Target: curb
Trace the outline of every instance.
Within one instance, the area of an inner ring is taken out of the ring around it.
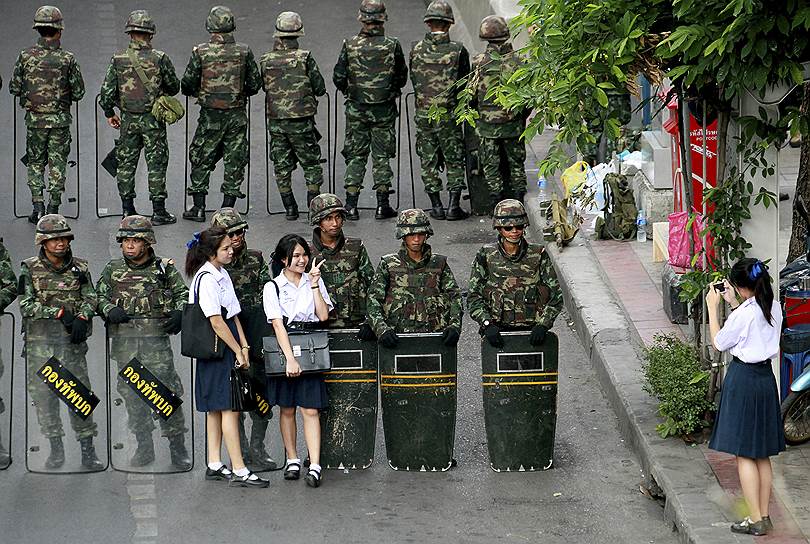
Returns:
[[[753,537],[733,534],[729,530],[730,522],[721,503],[727,499],[711,468],[698,447],[690,446],[678,439],[661,439],[655,430],[658,421],[656,402],[643,389],[641,342],[633,325],[628,319],[618,298],[612,291],[590,246],[590,241],[580,234],[561,253],[553,243],[545,246],[556,268],[568,313],[597,373],[602,387],[617,417],[621,434],[640,460],[646,485],[652,488],[659,487],[665,496],[664,514],[678,532],[680,541],[685,544],[734,544],[754,542]],[[537,235],[546,220],[540,211],[536,190],[527,195],[526,206]]]

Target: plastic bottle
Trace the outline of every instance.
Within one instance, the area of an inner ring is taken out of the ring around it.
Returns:
[[[644,213],[644,211],[640,209],[638,212],[636,223],[637,227],[637,241],[642,243],[647,241],[646,232],[646,226],[647,222]]]
[[[542,175],[541,174],[538,178],[537,184],[540,191],[544,191],[545,190],[547,186],[547,182],[546,178]]]

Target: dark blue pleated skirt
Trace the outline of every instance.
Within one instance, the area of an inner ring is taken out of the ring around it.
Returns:
[[[325,409],[328,405],[328,399],[323,373],[314,373],[312,374],[304,374],[298,377],[290,378],[283,376],[267,376],[267,399],[270,404],[286,408],[295,407],[318,409]]]
[[[744,363],[735,358],[730,365],[723,381],[720,404],[709,445],[712,449],[743,457],[757,459],[769,457],[785,450],[785,441],[776,382],[769,362],[754,364]]]
[[[234,367],[236,359],[232,350],[226,346],[224,358],[212,360],[197,359],[195,369],[195,401],[197,410],[202,412],[232,410],[232,404],[230,382],[230,370]],[[225,321],[237,341],[241,345],[235,320],[232,318]]]

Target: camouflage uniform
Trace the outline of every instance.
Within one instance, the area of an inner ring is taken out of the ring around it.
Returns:
[[[422,177],[426,192],[431,198],[432,206],[431,217],[445,219],[439,194],[442,189],[441,170],[447,169],[447,188],[457,207],[460,194],[465,188],[465,149],[462,125],[457,124],[450,114],[440,121],[431,121],[427,115],[432,104],[452,113],[456,106],[458,89],[454,88],[456,82],[470,73],[469,54],[464,46],[458,42],[451,41],[447,32],[428,32],[424,39],[414,44],[410,54],[410,75],[415,94],[416,149],[421,161]],[[425,22],[438,20],[453,23],[452,9],[441,0],[431,4],[425,17]],[[446,13],[436,13],[438,8],[445,8]]]
[[[346,123],[344,147],[342,153],[346,162],[346,171],[344,183],[347,195],[347,208],[351,219],[355,218],[357,198],[362,188],[369,152],[372,158],[373,187],[378,197],[378,218],[395,216],[388,203],[388,195],[393,179],[393,172],[388,161],[396,155],[395,121],[398,114],[396,100],[407,81],[408,68],[399,42],[396,38],[385,36],[385,31],[382,23],[387,19],[384,6],[377,0],[364,0],[358,19],[366,23],[377,22],[377,25],[364,27],[357,36],[344,41],[333,74],[333,81],[337,89],[346,96],[345,107]]]
[[[398,253],[383,256],[377,269],[368,293],[368,318],[377,336],[384,342],[383,336],[389,331],[404,333],[440,332],[452,327],[460,332],[463,311],[460,290],[444,255],[433,254],[430,245],[424,243],[421,258],[418,262],[410,259],[404,242]],[[421,210],[402,210],[397,221],[397,238],[402,239],[406,234],[425,233],[429,235],[433,233],[426,214]]]
[[[261,87],[261,77],[252,51],[247,45],[236,42],[232,33],[235,28],[230,10],[219,6],[211,9],[206,26],[211,35],[209,42],[195,46],[181,81],[182,94],[196,97],[201,108],[196,131],[189,149],[189,158],[191,165],[189,195],[207,195],[211,172],[221,157],[224,164],[224,177],[221,191],[227,199],[222,206],[232,206],[238,198],[245,198],[240,188],[244,180],[245,168],[249,161],[247,106],[247,97],[257,94]]]
[[[134,357],[179,397],[183,397],[183,385],[176,371],[169,333],[164,328],[167,324],[166,319],[173,312],[181,312],[188,298],[188,289],[171,259],[156,256],[151,247],[155,240],[151,222],[145,216],[133,215],[123,220],[116,239],[120,243],[126,238],[138,238],[146,240],[149,257],[140,265],[125,257],[111,260],[105,267],[97,283],[98,313],[107,320],[110,343],[110,357],[121,371]],[[118,393],[124,398],[128,417],[127,426],[137,439],[141,455],[146,455],[139,461],[133,457],[133,465],[141,466],[154,459],[152,433],[155,427],[151,409],[122,379],[116,379]],[[183,444],[187,430],[184,413],[181,405],[168,420],[159,418],[162,434],[172,442]],[[126,314],[128,320],[120,324],[109,321],[110,311],[120,307]],[[183,465],[191,466],[189,460]]]
[[[50,196],[48,213],[57,213],[65,186],[67,162],[70,149],[72,116],[70,111],[71,103],[82,99],[85,93],[84,83],[78,63],[71,52],[61,49],[60,39],[40,37],[36,45],[20,52],[15,64],[8,92],[20,99],[20,104],[26,111],[26,148],[28,175],[28,183],[34,203],[43,203],[44,179],[46,166],[50,163],[50,177],[47,188]],[[47,27],[63,30],[62,16],[57,8],[45,6],[38,9],[35,18],[34,28]],[[45,213],[40,209],[41,216],[31,218],[34,223]]]
[[[60,267],[52,265],[42,248],[38,256],[29,258],[22,262],[20,277],[20,312],[23,319],[28,389],[31,400],[36,409],[38,420],[42,434],[51,440],[53,454],[55,449],[62,450],[61,459],[64,463],[61,438],[64,434],[59,409],[60,403],[56,396],[37,376],[37,371],[53,355],[86,386],[91,389],[86,358],[88,347],[86,341],[71,343],[71,326],[59,320],[63,313],[68,312],[87,322],[87,336],[92,335],[92,321],[97,305],[97,297],[92,281],[87,261],[74,257],[69,248]],[[40,219],[37,225],[36,243],[39,245],[50,239],[62,237],[74,239],[64,216],[49,214]],[[87,468],[101,468],[92,446],[92,437],[97,436],[97,425],[91,416],[83,420],[69,410],[71,426],[82,444],[83,462],[87,451],[99,466]],[[62,464],[57,463],[49,468],[56,468]]]
[[[319,224],[321,220],[337,210],[345,216],[345,209],[337,196],[330,194],[322,194],[314,198],[310,206],[310,224],[315,227],[310,246],[313,262],[316,258],[326,260],[320,269],[323,281],[335,306],[328,323],[329,328],[354,328],[366,321],[367,293],[374,276],[374,270],[365,247],[360,239],[346,237],[342,231],[334,247],[325,246],[322,242]]]
[[[473,76],[469,79],[474,95],[472,103],[477,109],[480,116],[476,123],[476,132],[479,138],[479,159],[486,184],[495,202],[500,201],[499,195],[504,192],[511,192],[521,201],[527,190],[527,180],[525,170],[526,153],[525,144],[520,138],[525,127],[526,111],[507,111],[495,102],[495,97],[487,97],[490,90],[500,81],[509,77],[521,64],[521,60],[514,51],[511,43],[507,42],[509,34],[505,21],[500,16],[488,16],[481,22],[480,37],[489,41],[485,52],[476,56],[473,62]],[[510,187],[504,187],[500,166],[502,154],[506,161],[510,179]]]
[[[135,175],[140,153],[143,148],[148,171],[148,182],[150,201],[164,203],[167,197],[166,174],[169,158],[166,124],[156,119],[150,111],[157,97],[148,92],[135,70],[129,54],[134,54],[152,86],[163,95],[174,96],[180,89],[180,84],[171,60],[165,52],[153,49],[151,41],[132,38],[127,50],[121,51],[113,55],[100,91],[100,106],[107,118],[115,116],[115,106],[121,110],[120,135],[116,145],[118,190],[122,201],[127,200],[130,205],[135,196]],[[127,27],[127,33],[135,31],[154,34],[154,23],[145,11],[136,11],[131,14]],[[137,23],[137,27],[129,23]]]
[[[9,305],[17,298],[17,279],[12,267],[9,255],[3,243],[2,237],[0,240],[0,313],[4,312]],[[7,466],[10,460],[9,455],[1,441],[0,443],[0,468]],[[4,365],[1,352],[0,354],[0,378],[2,378],[4,371]],[[5,403],[0,396],[0,414],[5,413]],[[13,334],[17,331],[9,331]]]
[[[620,151],[617,147],[617,140],[607,135],[604,157],[599,157],[599,147],[602,136],[605,119],[610,118],[618,119],[619,124],[623,126],[629,123],[631,119],[631,105],[629,92],[605,91],[608,97],[608,107],[593,116],[586,116],[586,125],[589,132],[595,137],[595,142],[584,145],[581,151],[584,161],[588,162],[591,166],[595,166],[600,160],[609,161],[615,152]]]
[[[522,237],[517,254],[509,255],[504,251],[503,240],[483,246],[477,253],[472,264],[467,304],[470,315],[484,329],[491,325],[501,330],[529,330],[539,325],[547,329],[551,328],[563,305],[562,294],[553,264],[544,247],[537,244],[529,243]],[[528,226],[528,218],[520,201],[509,199],[498,203],[493,214],[493,228],[514,225]]]
[[[298,37],[304,35],[303,25],[297,13],[284,11],[277,19],[273,50],[267,52],[259,59],[266,98],[267,129],[270,135],[270,155],[273,162],[276,182],[286,208],[296,208],[294,214],[297,219],[297,205],[292,194],[291,176],[299,162],[302,167],[307,186],[308,202],[319,193],[323,180],[323,171],[321,161],[320,135],[315,125],[315,115],[317,111],[317,98],[326,94],[325,82],[310,51],[299,49]]]

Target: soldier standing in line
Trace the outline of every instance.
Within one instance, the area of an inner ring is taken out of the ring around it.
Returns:
[[[451,6],[445,0],[434,0],[427,8],[424,20],[430,30],[423,39],[414,45],[410,54],[410,74],[415,94],[416,150],[421,162],[423,183],[431,202],[430,216],[435,219],[460,220],[470,216],[460,206],[461,193],[465,188],[465,146],[462,126],[457,124],[451,114],[440,121],[430,121],[428,114],[430,107],[435,105],[452,114],[457,102],[455,83],[470,73],[469,53],[461,43],[449,40],[449,28],[455,22]],[[443,168],[447,173],[447,188],[449,192],[449,205],[446,215],[441,199],[442,181],[439,174]]]
[[[42,6],[35,12],[33,28],[41,35],[36,45],[21,52],[17,58],[9,88],[10,93],[20,99],[20,104],[26,111],[26,151],[28,174],[28,183],[32,196],[33,210],[27,221],[35,224],[46,212],[44,201],[44,179],[46,167],[50,164],[50,175],[47,189],[50,197],[46,213],[54,214],[58,212],[65,186],[67,162],[70,149],[72,116],[70,111],[71,103],[83,99],[85,88],[79,65],[71,52],[61,49],[60,43],[63,27],[63,16],[58,8],[51,6]]]
[[[65,463],[65,453],[62,438],[64,434],[59,409],[60,403],[55,394],[37,377],[37,371],[53,355],[91,391],[86,356],[88,348],[86,340],[92,333],[92,321],[97,305],[97,297],[92,281],[87,261],[73,256],[69,243],[74,237],[65,218],[57,214],[47,214],[39,220],[36,227],[35,244],[41,246],[39,254],[22,262],[20,278],[20,312],[23,319],[28,378],[28,391],[36,410],[41,432],[50,442],[50,453],[45,463],[45,469],[57,469]],[[104,466],[97,457],[92,438],[97,435],[97,425],[91,416],[83,420],[70,410],[70,421],[81,447],[81,465],[91,471],[103,470]]]
[[[313,198],[309,207],[310,223],[314,228],[310,246],[313,260],[320,258],[325,260],[320,268],[322,277],[334,304],[328,323],[328,328],[350,328],[359,327],[359,338],[363,340],[375,340],[374,332],[366,320],[367,294],[374,275],[374,270],[362,240],[345,236],[343,229],[346,213],[344,205],[335,194],[324,193]]]
[[[498,230],[498,241],[484,246],[478,251],[472,265],[467,302],[470,315],[480,326],[480,333],[493,347],[503,347],[504,343],[500,332],[504,330],[523,330],[532,331],[529,340],[534,347],[542,345],[549,330],[562,309],[563,297],[553,264],[543,246],[527,242],[524,235],[529,223],[523,204],[514,199],[505,199],[495,206],[492,219],[493,229]]]
[[[211,225],[225,230],[230,239],[233,255],[231,263],[223,266],[230,276],[238,300],[242,309],[241,319],[245,328],[251,327],[247,319],[259,319],[266,321],[263,310],[263,288],[271,279],[268,267],[260,250],[248,248],[246,242],[246,231],[249,225],[234,208],[223,208],[214,214]],[[277,462],[266,452],[265,439],[272,412],[265,416],[254,410],[249,414],[252,421],[250,438],[248,442],[244,427],[244,414],[240,414],[239,425],[242,452],[245,463],[249,465],[254,472],[259,472],[277,469]],[[266,382],[264,360],[252,358],[249,370],[252,376],[262,384]]]
[[[358,204],[359,194],[362,188],[369,152],[372,158],[372,170],[377,201],[375,219],[386,219],[397,215],[389,203],[393,172],[389,163],[396,154],[395,122],[398,114],[396,100],[407,81],[407,66],[399,41],[395,38],[385,35],[384,23],[387,19],[386,8],[381,0],[362,0],[357,19],[362,23],[362,29],[357,36],[344,41],[333,75],[333,81],[336,87],[346,98],[345,105],[346,123],[344,147],[342,153],[346,162],[345,180],[347,219],[359,220]]]
[[[166,176],[169,154],[165,122],[156,119],[151,110],[155,102],[162,95],[174,96],[180,89],[180,83],[168,54],[152,48],[152,38],[156,31],[155,23],[146,10],[136,10],[131,13],[126,23],[125,32],[131,37],[128,48],[113,55],[102,85],[99,103],[111,127],[121,131],[116,146],[118,188],[124,216],[137,214],[134,206],[135,192],[135,175],[140,153],[142,148],[147,165],[149,193],[153,208],[152,222],[155,226],[176,223],[176,217],[165,210],[165,202],[167,197]],[[114,107],[120,108],[121,116],[115,113]]]
[[[527,190],[525,169],[526,153],[525,144],[520,137],[524,129],[528,111],[506,110],[496,103],[494,96],[488,96],[489,91],[502,79],[506,79],[520,66],[521,61],[509,40],[510,32],[504,17],[491,15],[482,19],[478,37],[488,42],[485,52],[476,56],[473,62],[473,75],[469,81],[474,93],[472,104],[477,110],[480,116],[476,123],[476,131],[479,138],[479,158],[493,207],[509,193],[522,202]],[[502,154],[505,158],[510,176],[510,187],[504,186],[500,165]]]
[[[0,313],[4,312],[9,305],[17,298],[17,279],[12,267],[10,257],[7,250],[4,245],[2,238],[0,238]],[[8,466],[10,459],[9,452],[0,440],[0,468]],[[0,354],[0,378],[4,373],[4,366],[2,356]],[[0,398],[0,414],[5,413],[5,404],[2,398]],[[13,335],[17,331],[11,331]]]
[[[175,394],[182,397],[183,387],[175,368],[170,336],[181,332],[182,310],[188,298],[188,289],[176,268],[173,260],[157,256],[152,248],[156,241],[151,221],[144,216],[134,215],[122,219],[116,238],[122,249],[122,258],[111,260],[105,267],[97,283],[98,311],[110,330],[110,356],[122,370],[134,357]],[[130,462],[133,467],[147,466],[155,460],[155,451],[152,434],[155,427],[151,410],[122,379],[117,379],[117,389],[124,399],[128,416],[128,428],[136,436],[137,448]],[[167,421],[159,417],[162,434],[168,439],[171,462],[179,470],[189,470],[192,464],[185,443],[186,424],[181,405]],[[116,326],[128,322],[133,330],[119,335]]]
[[[195,46],[181,81],[181,88],[184,95],[196,97],[201,108],[197,128],[188,152],[191,165],[189,193],[193,199],[193,207],[182,215],[184,219],[199,222],[205,222],[205,202],[211,174],[221,157],[224,164],[224,177],[221,189],[223,196],[222,207],[234,207],[238,198],[244,198],[241,188],[249,158],[247,104],[247,98],[256,94],[261,88],[261,77],[252,51],[247,45],[236,42],[233,33],[235,29],[234,16],[229,8],[217,5],[211,9],[206,21],[206,29],[211,35],[209,42]]]
[[[397,219],[396,238],[404,240],[399,252],[383,256],[376,272],[368,294],[368,318],[380,342],[387,348],[395,348],[399,340],[396,333],[443,332],[443,343],[448,346],[455,346],[459,340],[463,311],[460,290],[445,256],[432,253],[431,246],[425,242],[433,233],[427,213],[420,209],[408,209],[400,212]]]
[[[298,38],[304,35],[303,23],[299,14],[294,12],[283,12],[276,18],[273,49],[262,56],[260,62],[263,84],[266,95],[267,128],[270,135],[270,154],[273,162],[276,181],[285,211],[286,220],[296,220],[299,215],[291,183],[291,176],[298,162],[302,166],[307,187],[307,206],[319,192],[324,179],[321,161],[320,134],[315,125],[315,115],[317,111],[317,97],[326,94],[325,84],[316,62],[308,50],[299,49]]]

